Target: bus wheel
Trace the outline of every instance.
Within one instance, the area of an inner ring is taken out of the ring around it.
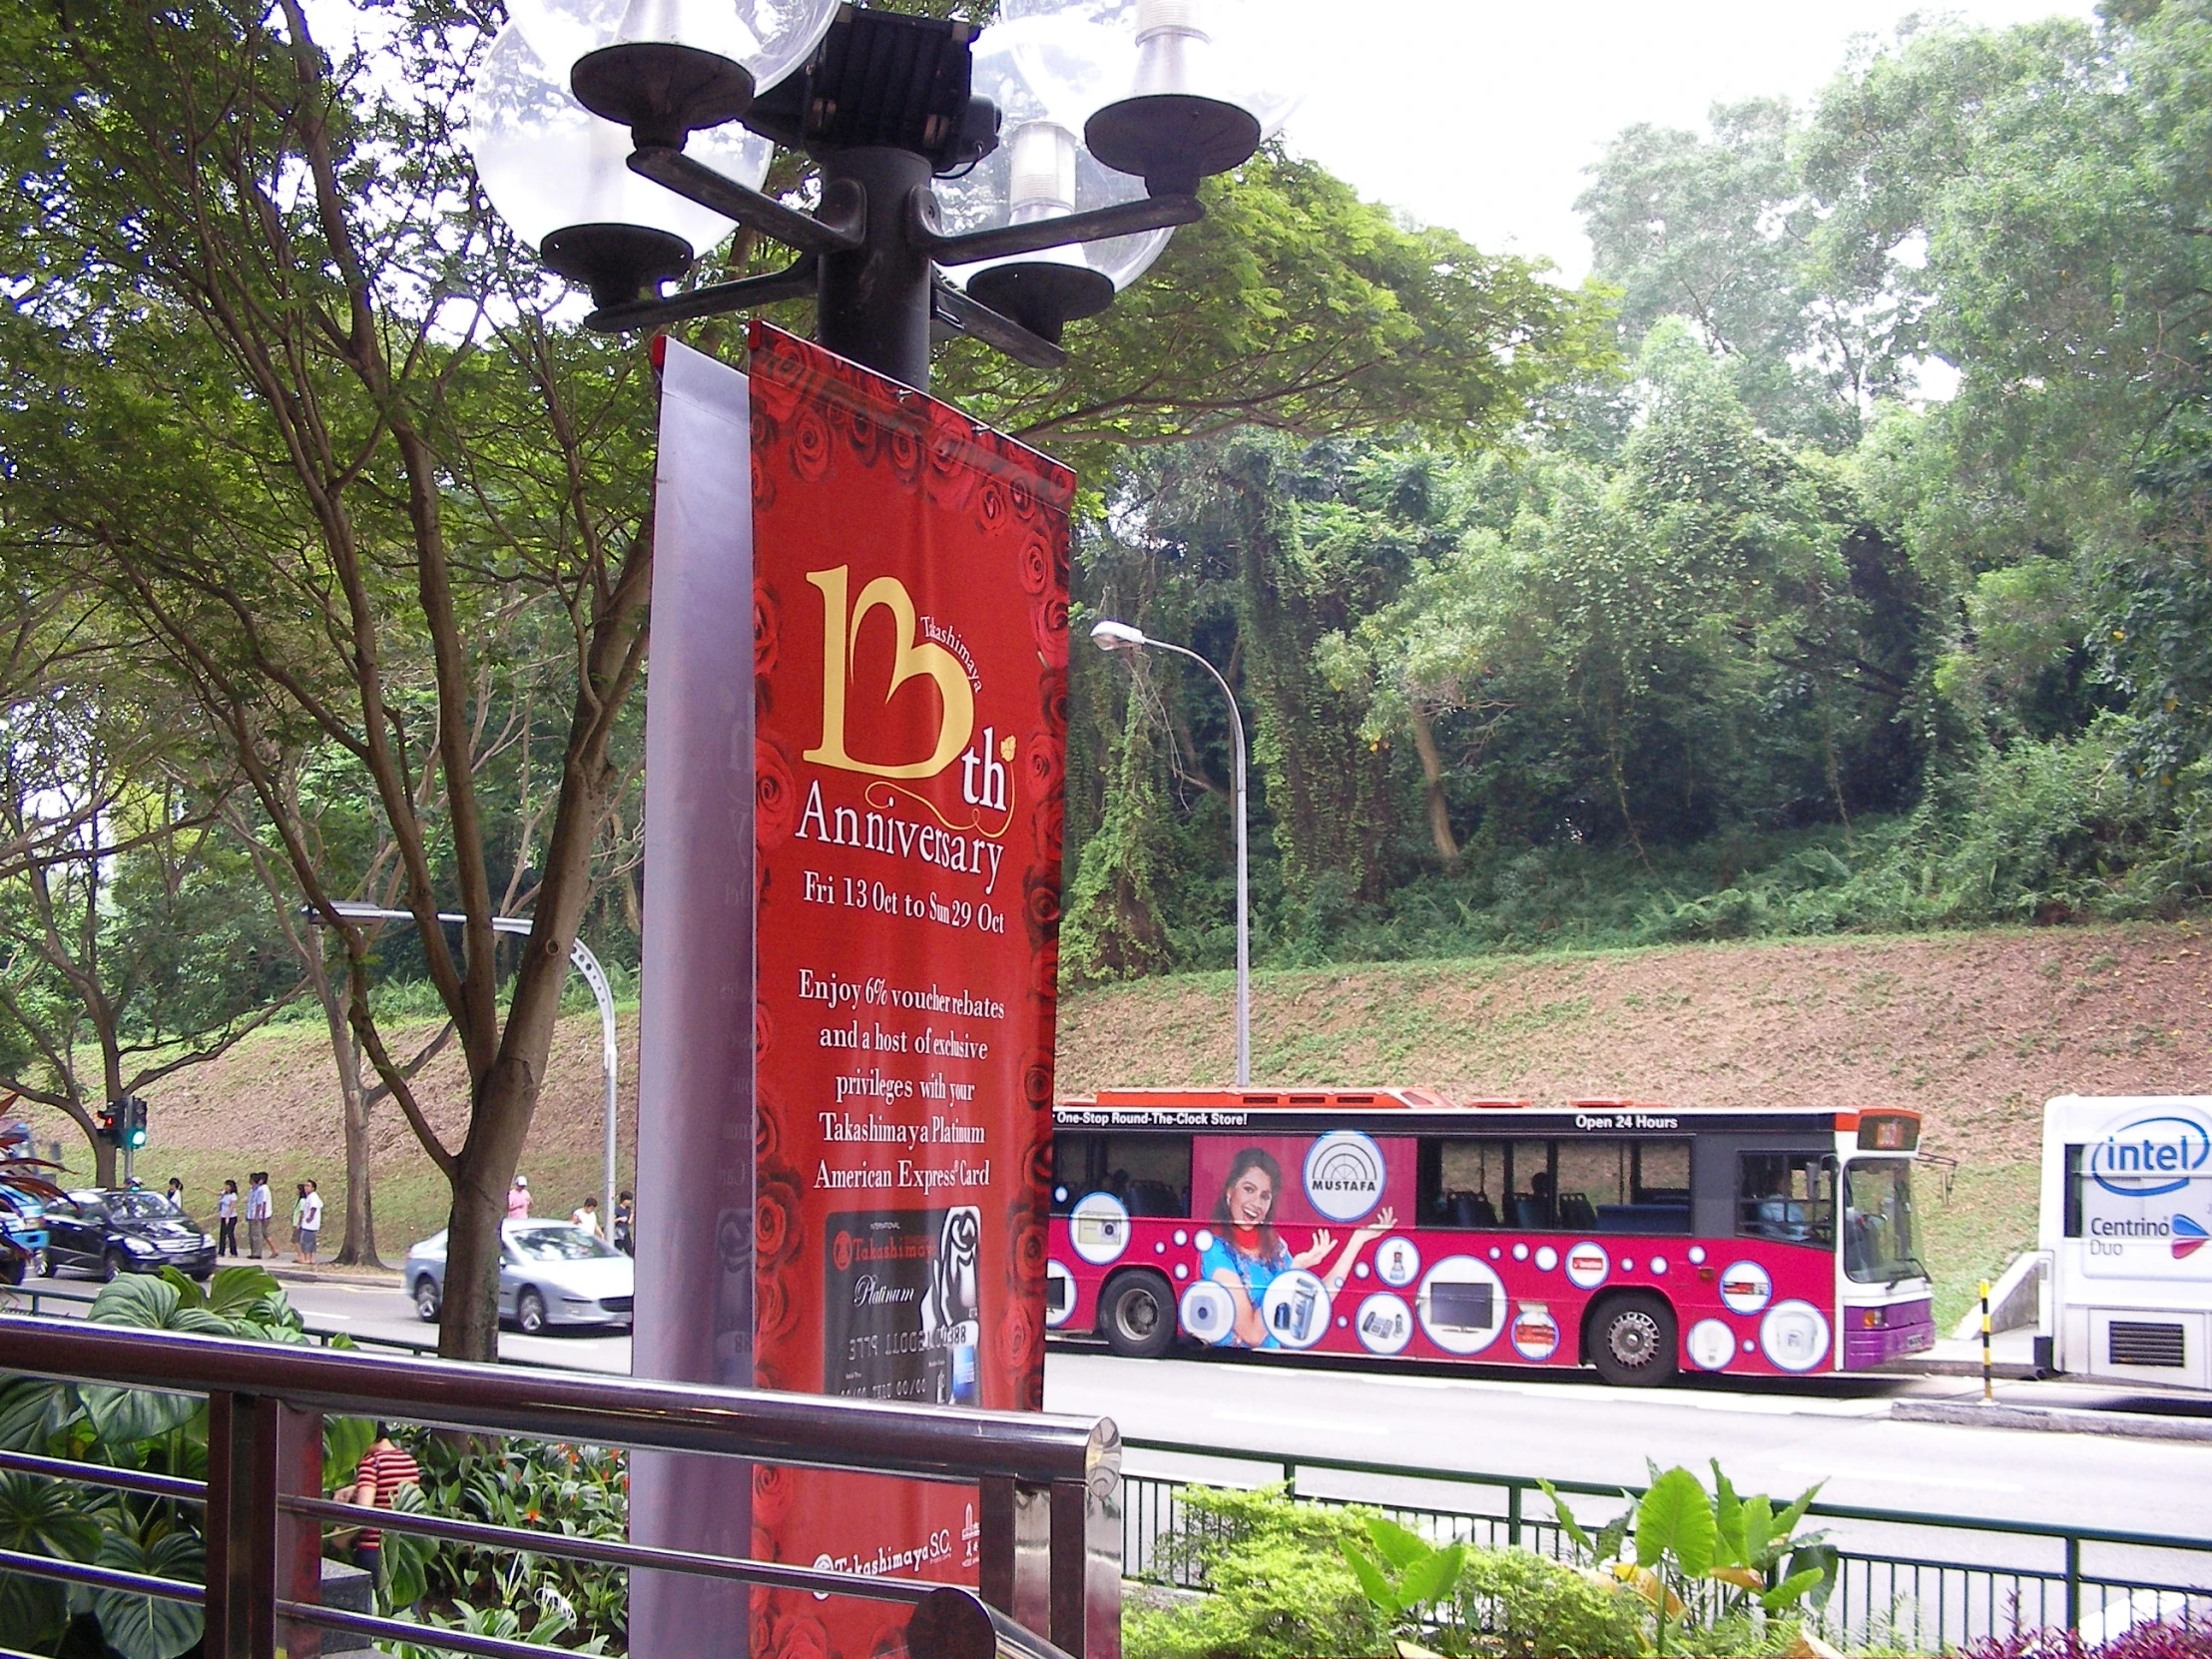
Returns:
[[[1641,1292],[1609,1298],[1594,1309],[1586,1328],[1585,1353],[1605,1382],[1617,1385],[1655,1385],[1671,1381],[1677,1372],[1677,1321],[1664,1300]]]
[[[1119,1357],[1156,1358],[1166,1354],[1173,1346],[1177,1330],[1174,1295],[1165,1278],[1150,1272],[1135,1272],[1119,1277],[1108,1287],[1101,1305],[1100,1328],[1110,1350]]]

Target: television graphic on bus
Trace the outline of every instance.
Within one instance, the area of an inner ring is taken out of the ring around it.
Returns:
[[[1784,1376],[1872,1368],[1933,1346],[1932,1295],[1915,1228],[1911,1175],[1919,1144],[1919,1115],[1902,1111],[1680,1109],[1625,1100],[1582,1100],[1553,1109],[1521,1101],[1452,1102],[1428,1091],[1193,1091],[1126,1089],[1065,1103],[1056,1110],[1046,1321],[1059,1336],[1100,1335],[1115,1353],[1138,1358],[1215,1349],[1596,1370],[1608,1382],[1650,1385],[1689,1372]]]

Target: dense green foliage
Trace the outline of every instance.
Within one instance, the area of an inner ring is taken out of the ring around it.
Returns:
[[[1131,462],[1083,553],[1079,617],[1112,615],[1201,650],[1233,676],[1254,734],[1259,954],[1285,963],[1487,948],[2172,913],[2204,892],[2212,738],[2210,325],[2212,6],[2170,2],[1995,33],[1940,23],[1861,51],[1808,111],[1769,101],[1716,109],[1709,135],[1632,127],[1609,149],[1582,204],[1601,278],[1617,285],[1626,381],[1586,378],[1547,395],[1514,446],[1469,452],[1418,434],[1306,442],[1245,429]],[[1217,689],[1171,662],[1078,661],[1066,965],[1092,978],[1228,960],[1228,736]]]

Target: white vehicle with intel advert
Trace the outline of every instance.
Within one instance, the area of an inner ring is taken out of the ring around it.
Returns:
[[[2052,1098],[2045,1107],[2039,1243],[2050,1272],[2048,1302],[2037,1340],[2040,1369],[2108,1380],[2212,1389],[2212,1096],[2074,1097]]]

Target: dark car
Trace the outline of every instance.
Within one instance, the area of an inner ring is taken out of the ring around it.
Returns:
[[[196,1280],[206,1281],[216,1270],[215,1239],[165,1197],[150,1192],[131,1190],[81,1190],[47,1203],[44,1217],[47,1239],[42,1268],[49,1276],[63,1270],[87,1270],[108,1281],[125,1272],[152,1272],[167,1264]]]

